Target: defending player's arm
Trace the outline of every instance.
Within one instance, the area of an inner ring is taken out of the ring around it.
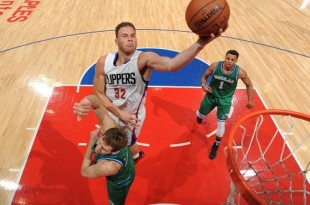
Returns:
[[[100,102],[97,96],[91,95],[81,100],[79,104],[85,106],[89,106],[93,109],[95,114],[97,118],[101,123],[102,127],[95,130],[91,132],[89,141],[88,145],[82,164],[81,168],[81,172],[82,176],[92,178],[114,175],[119,171],[121,165],[115,162],[111,161],[103,160],[95,164],[91,163],[92,146],[96,140],[100,129],[103,134],[109,129],[114,127],[118,127],[114,120],[110,117],[106,109]]]
[[[134,127],[137,126],[136,120],[137,122],[137,120],[135,116],[136,112],[130,111],[123,111],[116,106],[109,100],[105,94],[105,86],[106,80],[104,70],[104,64],[106,56],[102,57],[100,57],[96,64],[94,81],[93,84],[94,93],[99,99],[101,103],[108,111],[112,113],[122,121],[126,124]]]
[[[246,71],[241,68],[240,67],[239,77],[243,82],[246,86],[246,90],[248,98],[248,102],[246,106],[247,108],[251,108],[254,107],[253,100],[253,86],[251,81],[246,72]]]
[[[211,93],[212,91],[211,87],[207,85],[207,80],[210,75],[212,75],[212,73],[213,73],[216,66],[216,63],[212,63],[202,76],[201,78],[201,82],[202,90],[203,88],[204,92]]]
[[[74,103],[73,108],[73,113],[80,117],[87,116],[91,110],[93,110],[98,120],[103,124],[102,131],[103,132],[104,132],[108,129],[113,127],[117,127],[118,126],[114,120],[109,116],[107,111],[106,109],[101,103],[98,97],[94,95],[91,95],[87,96],[78,103]]]
[[[94,112],[98,120],[100,121],[101,125],[101,132],[104,133],[109,129],[111,128],[118,127],[117,123],[110,117],[108,113],[106,108],[100,103],[100,101],[97,96],[93,95],[90,95],[86,97],[79,103],[82,105],[90,105]],[[91,137],[93,137],[92,135]]]

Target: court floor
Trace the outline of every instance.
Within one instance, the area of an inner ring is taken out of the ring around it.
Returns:
[[[216,119],[214,110],[201,125],[197,124],[195,117],[195,111],[203,95],[199,87],[182,88],[178,87],[156,87],[149,87],[146,105],[148,114],[141,135],[138,140],[141,148],[147,154],[136,166],[136,178],[128,196],[127,204],[143,205],[148,204],[190,204],[194,205],[209,204],[218,204],[225,202],[230,192],[229,186],[230,178],[227,168],[224,148],[227,143],[227,136],[223,141],[215,160],[209,160],[208,155],[215,137],[214,132],[216,125]],[[90,131],[96,128],[98,123],[93,114],[89,115],[80,122],[76,121],[76,117],[72,112],[72,103],[78,101],[84,96],[92,92],[92,86],[81,86],[77,94],[77,86],[61,86],[55,87],[46,108],[27,161],[19,183],[19,187],[16,192],[11,204],[107,204],[107,199],[105,183],[105,179],[85,179],[80,174],[80,167],[86,147]],[[244,89],[238,89],[235,96],[231,115],[227,123],[227,134],[237,119],[250,112],[265,109],[265,105],[258,94],[254,92],[255,109],[249,110],[245,109],[247,95]],[[263,129],[269,130],[273,125],[271,124]]]
[[[76,122],[72,113],[72,103],[81,98],[83,94],[92,93],[90,87],[92,80],[83,76],[93,75],[93,67],[98,57],[116,49],[114,29],[117,24],[123,21],[133,22],[137,28],[138,48],[158,52],[162,55],[172,56],[185,49],[197,40],[197,36],[190,31],[185,21],[184,12],[190,0],[158,0],[154,1],[136,0],[49,1],[19,0],[6,1],[2,0],[0,4],[0,155],[0,204],[106,204],[105,179],[88,180],[80,176],[79,172],[81,161],[90,130],[95,128],[96,121],[92,115],[81,123]],[[240,52],[238,64],[247,71],[256,90],[255,95],[256,107],[251,111],[244,108],[246,98],[242,82],[237,92],[231,117],[227,123],[227,134],[237,119],[253,110],[271,108],[292,110],[310,114],[310,68],[310,29],[310,13],[309,0],[283,0],[279,1],[261,0],[227,0],[231,10],[228,28],[222,36],[210,44],[197,55],[193,62],[178,72],[165,74],[153,72],[147,100],[148,114],[139,142],[141,147],[147,155],[137,166],[137,178],[128,197],[128,204],[156,204],[160,203],[183,204],[219,204],[226,200],[229,189],[229,178],[223,150],[227,140],[226,135],[216,160],[211,161],[207,157],[214,139],[215,127],[215,117],[214,112],[200,125],[196,124],[194,113],[202,97],[199,80],[208,63],[222,60],[227,50],[234,49]],[[295,158],[300,160],[299,165],[306,167],[310,162],[309,140]],[[310,126],[300,126],[295,134],[310,130]],[[297,136],[289,142],[297,146],[301,139]]]

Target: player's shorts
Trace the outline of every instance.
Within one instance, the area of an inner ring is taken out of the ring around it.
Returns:
[[[135,176],[135,172],[132,172],[131,176],[129,177],[127,181],[123,182],[115,182],[107,179],[106,184],[107,182],[107,187],[109,202],[110,205],[116,205],[125,204],[126,198],[128,194],[130,188],[134,180]]]
[[[200,107],[198,111],[198,114],[200,118],[203,118],[209,113],[216,107],[217,107],[217,119],[220,121],[225,121],[228,117],[230,111],[231,105],[231,98],[218,98],[211,94],[206,94],[203,99],[200,105]]]
[[[142,126],[144,122],[146,114],[146,111],[145,106],[141,106],[139,109],[137,114],[138,122],[137,121],[138,126],[135,128],[133,130],[126,125],[118,118],[116,116],[109,112],[110,115],[113,120],[121,127],[125,127],[125,132],[127,133],[128,139],[128,146],[130,146],[134,144],[139,136],[142,128]]]

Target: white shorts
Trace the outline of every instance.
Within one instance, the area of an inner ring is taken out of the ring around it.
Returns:
[[[125,130],[126,134],[127,132],[128,140],[128,146],[129,146],[133,145],[135,141],[136,141],[140,134],[142,127],[143,124],[145,119],[146,113],[146,111],[145,106],[141,106],[139,109],[137,114],[138,122],[137,121],[138,126],[134,130],[126,125],[118,118],[116,116],[109,112],[109,114],[114,121],[121,127],[126,127]]]

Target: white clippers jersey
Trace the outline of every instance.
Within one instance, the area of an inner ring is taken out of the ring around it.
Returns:
[[[112,102],[115,105],[123,110],[132,111],[138,110],[143,107],[144,108],[146,92],[148,82],[143,80],[138,68],[137,62],[141,51],[136,50],[132,57],[129,61],[124,64],[120,66],[116,66],[114,62],[116,61],[118,56],[117,52],[109,53],[105,61],[105,66],[104,70],[106,75],[106,95]]]

